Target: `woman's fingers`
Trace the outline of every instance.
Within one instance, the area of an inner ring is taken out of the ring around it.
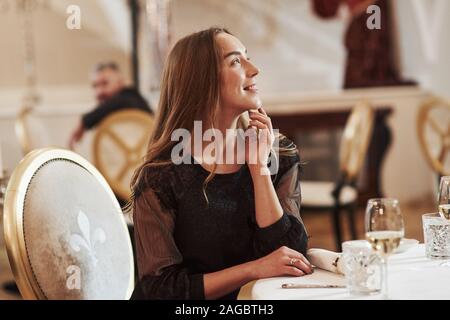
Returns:
[[[249,124],[251,128],[252,127],[256,127],[260,131],[256,133],[258,140],[261,142],[267,143],[268,145],[272,145],[273,143],[273,138],[271,135],[270,131],[265,124],[255,120],[251,120]]]
[[[266,116],[268,116],[265,110],[261,107],[259,107],[258,110],[263,114]]]
[[[259,129],[263,130],[266,129],[268,130],[268,126],[262,122],[257,120],[250,120],[249,124],[250,126],[254,126],[258,128]]]
[[[268,126],[271,131],[273,130],[272,123],[270,118],[265,111],[261,108],[259,108],[260,112],[253,111],[249,112],[249,115],[251,119],[258,120],[264,123]]]
[[[267,117],[269,123],[269,127],[271,131],[273,131],[273,127],[272,124],[271,119],[266,112],[261,106],[258,110],[264,115]]]
[[[304,264],[308,266],[308,267],[312,272],[312,266],[310,262],[301,254],[300,253],[297,257],[297,259],[300,259]]]
[[[293,266],[301,270],[305,273],[307,274],[311,274],[312,272],[312,267],[310,266],[301,259],[299,258],[295,258],[287,257],[287,259],[286,264],[292,266]]]
[[[304,255],[299,252],[288,247],[284,247],[286,251],[285,251],[288,255],[293,257],[295,258],[299,258],[306,262],[306,263],[310,265],[309,261],[304,257]]]
[[[310,262],[304,257],[304,255],[297,251],[290,248],[286,247],[286,251],[287,255],[291,257],[292,258],[298,259],[305,263],[312,271],[312,266]]]
[[[269,118],[265,115],[259,112],[255,111],[251,111],[253,110],[249,111],[249,117],[255,119],[261,119],[263,121],[267,121],[268,119]]]
[[[269,126],[271,122],[270,118],[267,116],[263,114],[256,112],[249,112],[249,117],[253,120],[258,120],[264,123]]]
[[[293,266],[286,266],[282,268],[284,269],[283,270],[284,274],[295,276],[303,276],[306,274],[303,271]]]

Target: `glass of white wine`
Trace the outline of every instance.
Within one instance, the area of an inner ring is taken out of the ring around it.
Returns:
[[[439,192],[438,197],[438,210],[442,218],[446,220],[450,223],[450,176],[442,176],[440,180]],[[442,241],[449,241],[448,236],[448,228],[450,228],[450,225],[445,225],[440,235],[447,238]],[[442,262],[441,266],[450,267],[450,261],[447,261],[443,263]]]
[[[387,264],[389,255],[399,246],[401,241],[404,236],[404,223],[398,200],[389,198],[368,199],[366,210],[365,220],[366,238],[370,243],[375,251],[379,254],[382,262],[382,293],[384,298],[388,299],[388,275]]]
[[[438,199],[438,204],[439,212],[442,217],[447,220],[450,220],[450,176],[443,176],[440,180],[439,192]]]

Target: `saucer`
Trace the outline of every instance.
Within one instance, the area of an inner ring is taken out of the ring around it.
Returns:
[[[404,238],[406,239],[402,239],[398,248],[396,249],[395,249],[393,253],[401,253],[406,251],[410,249],[419,243],[419,241],[415,239],[408,239]]]

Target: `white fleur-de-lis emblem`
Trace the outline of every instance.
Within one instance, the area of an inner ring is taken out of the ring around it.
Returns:
[[[88,218],[85,213],[80,210],[77,217],[78,225],[81,231],[81,235],[76,233],[71,235],[70,240],[70,245],[75,252],[79,252],[83,246],[87,251],[89,255],[93,262],[94,266],[96,266],[97,262],[95,247],[97,243],[103,243],[106,238],[105,232],[100,228],[95,229],[92,235],[92,240],[90,234],[90,223]]]

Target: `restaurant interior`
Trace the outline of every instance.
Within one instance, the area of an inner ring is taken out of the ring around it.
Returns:
[[[411,278],[423,268],[436,268],[436,275],[450,275],[450,269],[440,265],[445,258],[431,258],[425,251],[424,214],[437,213],[444,196],[442,178],[450,174],[450,30],[450,2],[446,0],[64,0],[0,0],[0,252],[0,299],[129,299],[134,285],[135,261],[132,220],[125,210],[133,174],[144,159],[151,130],[157,126],[162,73],[167,56],[174,44],[186,35],[214,26],[224,27],[241,40],[259,71],[257,78],[261,101],[275,128],[295,143],[300,153],[301,218],[309,236],[308,247],[335,254],[344,251],[343,242],[369,238],[369,199],[396,199],[403,221],[399,243],[412,248],[389,256],[389,285],[394,299],[418,298],[414,294],[429,287],[410,288],[402,277],[403,267]],[[96,108],[107,100],[99,91],[103,80],[92,80],[106,71],[119,79],[121,87],[131,88],[142,106],[128,105],[100,119]],[[257,281],[241,288],[240,299],[346,299],[346,292],[330,296],[298,291],[271,291],[270,282]],[[77,252],[87,257],[98,270],[90,268],[89,280],[81,281],[82,294],[71,294],[79,281],[71,279],[80,270],[71,268]],[[427,290],[431,299],[450,299],[448,292]],[[402,254],[418,263],[416,270],[402,262]],[[450,260],[450,226],[446,244]],[[118,281],[103,281],[117,275]]]

